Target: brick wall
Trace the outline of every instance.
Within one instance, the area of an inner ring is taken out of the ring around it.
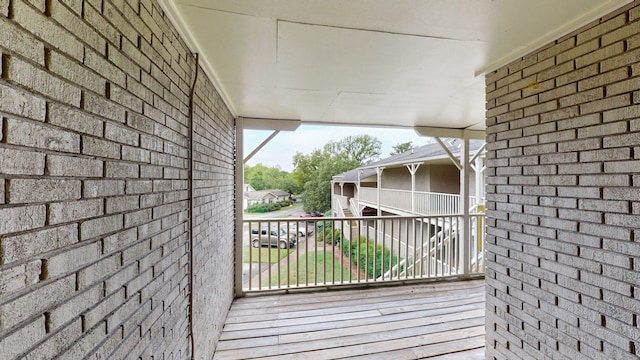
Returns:
[[[0,0],[0,359],[81,358],[140,358],[182,359],[191,355],[189,316],[189,218],[189,96],[195,73],[195,60],[156,2],[149,0]],[[233,296],[234,120],[206,76],[200,71],[196,89],[193,130],[193,221],[194,245],[193,304],[196,359],[211,358],[221,326]]]
[[[488,142],[487,217],[487,359],[636,359],[640,353],[640,275],[640,233],[637,229],[640,222],[640,34],[640,2],[636,1],[629,6],[556,41],[537,52],[487,75],[487,138]]]
[[[194,330],[196,342],[202,346],[202,350],[196,353],[198,358],[211,359],[225,319],[233,298],[234,272],[234,185],[234,137],[233,120],[212,85],[208,82],[197,88],[196,94],[202,107],[198,107],[194,117],[194,223]]]

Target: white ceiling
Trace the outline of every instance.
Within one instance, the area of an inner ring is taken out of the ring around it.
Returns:
[[[304,122],[413,127],[420,126],[478,130],[484,130],[484,74],[630,1],[627,0],[160,0],[163,6],[195,52],[200,53],[202,63],[235,116],[270,119],[295,119]]]

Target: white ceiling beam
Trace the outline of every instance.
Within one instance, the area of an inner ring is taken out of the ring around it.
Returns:
[[[241,117],[243,125],[243,129],[248,130],[268,130],[291,131],[295,131],[301,124],[301,120],[277,119],[250,118]]]
[[[414,130],[418,135],[428,137],[432,137],[455,138],[460,139],[467,138],[477,140],[485,140],[486,136],[485,131],[475,130],[454,129],[446,128],[433,127],[421,126],[415,126]]]

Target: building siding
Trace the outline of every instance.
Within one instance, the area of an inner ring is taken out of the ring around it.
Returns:
[[[627,7],[598,20],[513,63],[486,76],[487,113],[487,280],[486,359],[636,359],[640,354],[638,318],[640,299],[639,276],[640,234],[636,229],[640,223],[639,171],[640,115],[640,44],[638,34],[640,27],[640,2],[636,1]]]
[[[133,358],[184,359],[192,354],[190,334],[193,327],[196,359],[210,359],[233,296],[234,180],[234,119],[206,75],[200,70],[195,93],[193,127],[189,121],[189,97],[195,74],[196,60],[155,1],[78,0],[74,1],[11,1],[0,1],[0,356],[4,359],[77,358]],[[190,135],[193,130],[193,200],[189,192]],[[193,226],[193,275],[190,271],[190,218]],[[191,293],[193,301],[193,324],[189,319]]]

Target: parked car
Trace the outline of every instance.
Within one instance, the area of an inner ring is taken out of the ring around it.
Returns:
[[[296,234],[299,237],[305,237],[308,235],[312,235],[313,231],[312,227],[307,227],[306,223],[302,221],[298,221],[300,222],[289,222],[288,228],[288,232],[292,234]],[[280,226],[286,233],[287,231],[287,225],[288,224],[284,223]]]
[[[252,246],[256,248],[266,245],[271,246],[277,246],[282,249],[290,248],[295,246],[296,242],[296,235],[291,235],[288,239],[286,230],[281,229],[273,228],[269,230],[267,229],[251,229],[252,239]]]
[[[312,217],[322,217],[325,215],[321,213],[316,211],[315,211],[308,213],[304,213],[299,216],[303,218]]]

